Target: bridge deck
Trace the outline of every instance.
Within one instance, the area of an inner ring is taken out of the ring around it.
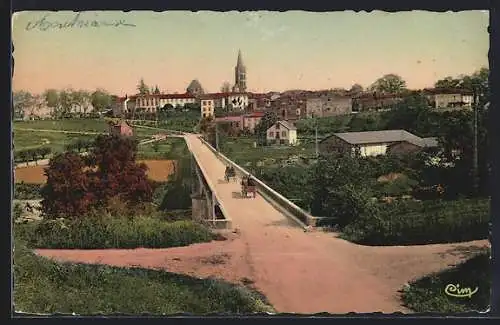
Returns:
[[[244,228],[250,225],[266,226],[272,224],[280,224],[286,226],[295,226],[296,224],[276,209],[266,200],[257,194],[256,198],[251,198],[250,193],[248,198],[241,198],[241,186],[239,181],[226,183],[224,179],[225,165],[216,157],[214,153],[195,136],[186,136],[186,140],[191,151],[200,163],[206,178],[213,188],[211,189],[233,222],[233,228]]]
[[[254,271],[255,285],[265,293],[278,310],[283,310],[307,313],[326,311],[347,312],[351,311],[366,312],[373,312],[370,306],[380,311],[394,312],[394,296],[390,295],[388,288],[383,286],[380,281],[363,270],[363,266],[353,262],[352,256],[354,245],[326,234],[318,233],[307,233],[275,208],[262,197],[243,199],[239,197],[240,189],[239,183],[223,183],[225,166],[208,147],[203,144],[195,135],[187,135],[186,140],[191,151],[201,163],[206,177],[214,188],[212,189],[228,215],[233,221],[233,228],[239,228],[241,238],[248,247],[247,257]],[[313,308],[305,308],[296,297],[304,297]],[[353,310],[353,300],[359,305],[359,310]]]

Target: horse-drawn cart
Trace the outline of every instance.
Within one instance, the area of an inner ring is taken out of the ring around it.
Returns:
[[[234,168],[228,168],[230,169],[226,170],[224,177],[225,181],[228,182],[231,180],[234,182],[236,181],[236,174]]]
[[[253,185],[243,184],[242,185],[242,189],[241,193],[243,198],[247,198],[249,193],[251,193],[253,198],[257,197],[256,196],[256,186],[252,184]]]

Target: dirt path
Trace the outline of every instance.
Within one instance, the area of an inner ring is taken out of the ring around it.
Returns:
[[[414,279],[445,268],[462,260],[466,252],[487,245],[487,240],[458,244],[394,247],[369,247],[356,245],[337,238],[332,234],[317,232],[306,232],[288,219],[260,196],[254,199],[240,199],[238,183],[220,183],[225,167],[208,148],[193,136],[187,136],[189,148],[203,164],[203,171],[226,213],[231,216],[236,233],[231,235],[229,240],[168,249],[104,250],[87,251],[75,250],[38,250],[39,254],[61,260],[108,264],[120,266],[136,266],[165,269],[169,271],[205,277],[216,276],[232,282],[250,282],[265,295],[278,312],[301,313],[329,312],[334,313],[363,312],[408,312],[401,304],[398,292],[406,283]]]

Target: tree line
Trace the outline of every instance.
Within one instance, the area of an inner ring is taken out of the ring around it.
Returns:
[[[84,114],[96,114],[110,108],[113,101],[117,97],[112,95],[104,89],[97,89],[94,91],[68,89],[63,90],[49,89],[41,94],[33,94],[27,91],[21,90],[13,93],[13,109],[15,118],[23,118],[27,116],[32,116],[36,115],[43,109],[47,107],[51,109],[51,117],[58,118],[67,116],[77,112]]]
[[[53,150],[49,147],[38,147],[40,148],[25,149],[17,151],[14,154],[14,161],[19,163],[23,163],[31,161],[36,161],[40,159],[45,159],[52,151]]]

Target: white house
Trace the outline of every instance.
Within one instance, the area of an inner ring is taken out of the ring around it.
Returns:
[[[268,144],[294,145],[298,144],[297,143],[297,131],[296,127],[289,123],[285,121],[278,121],[266,131],[266,139]]]

